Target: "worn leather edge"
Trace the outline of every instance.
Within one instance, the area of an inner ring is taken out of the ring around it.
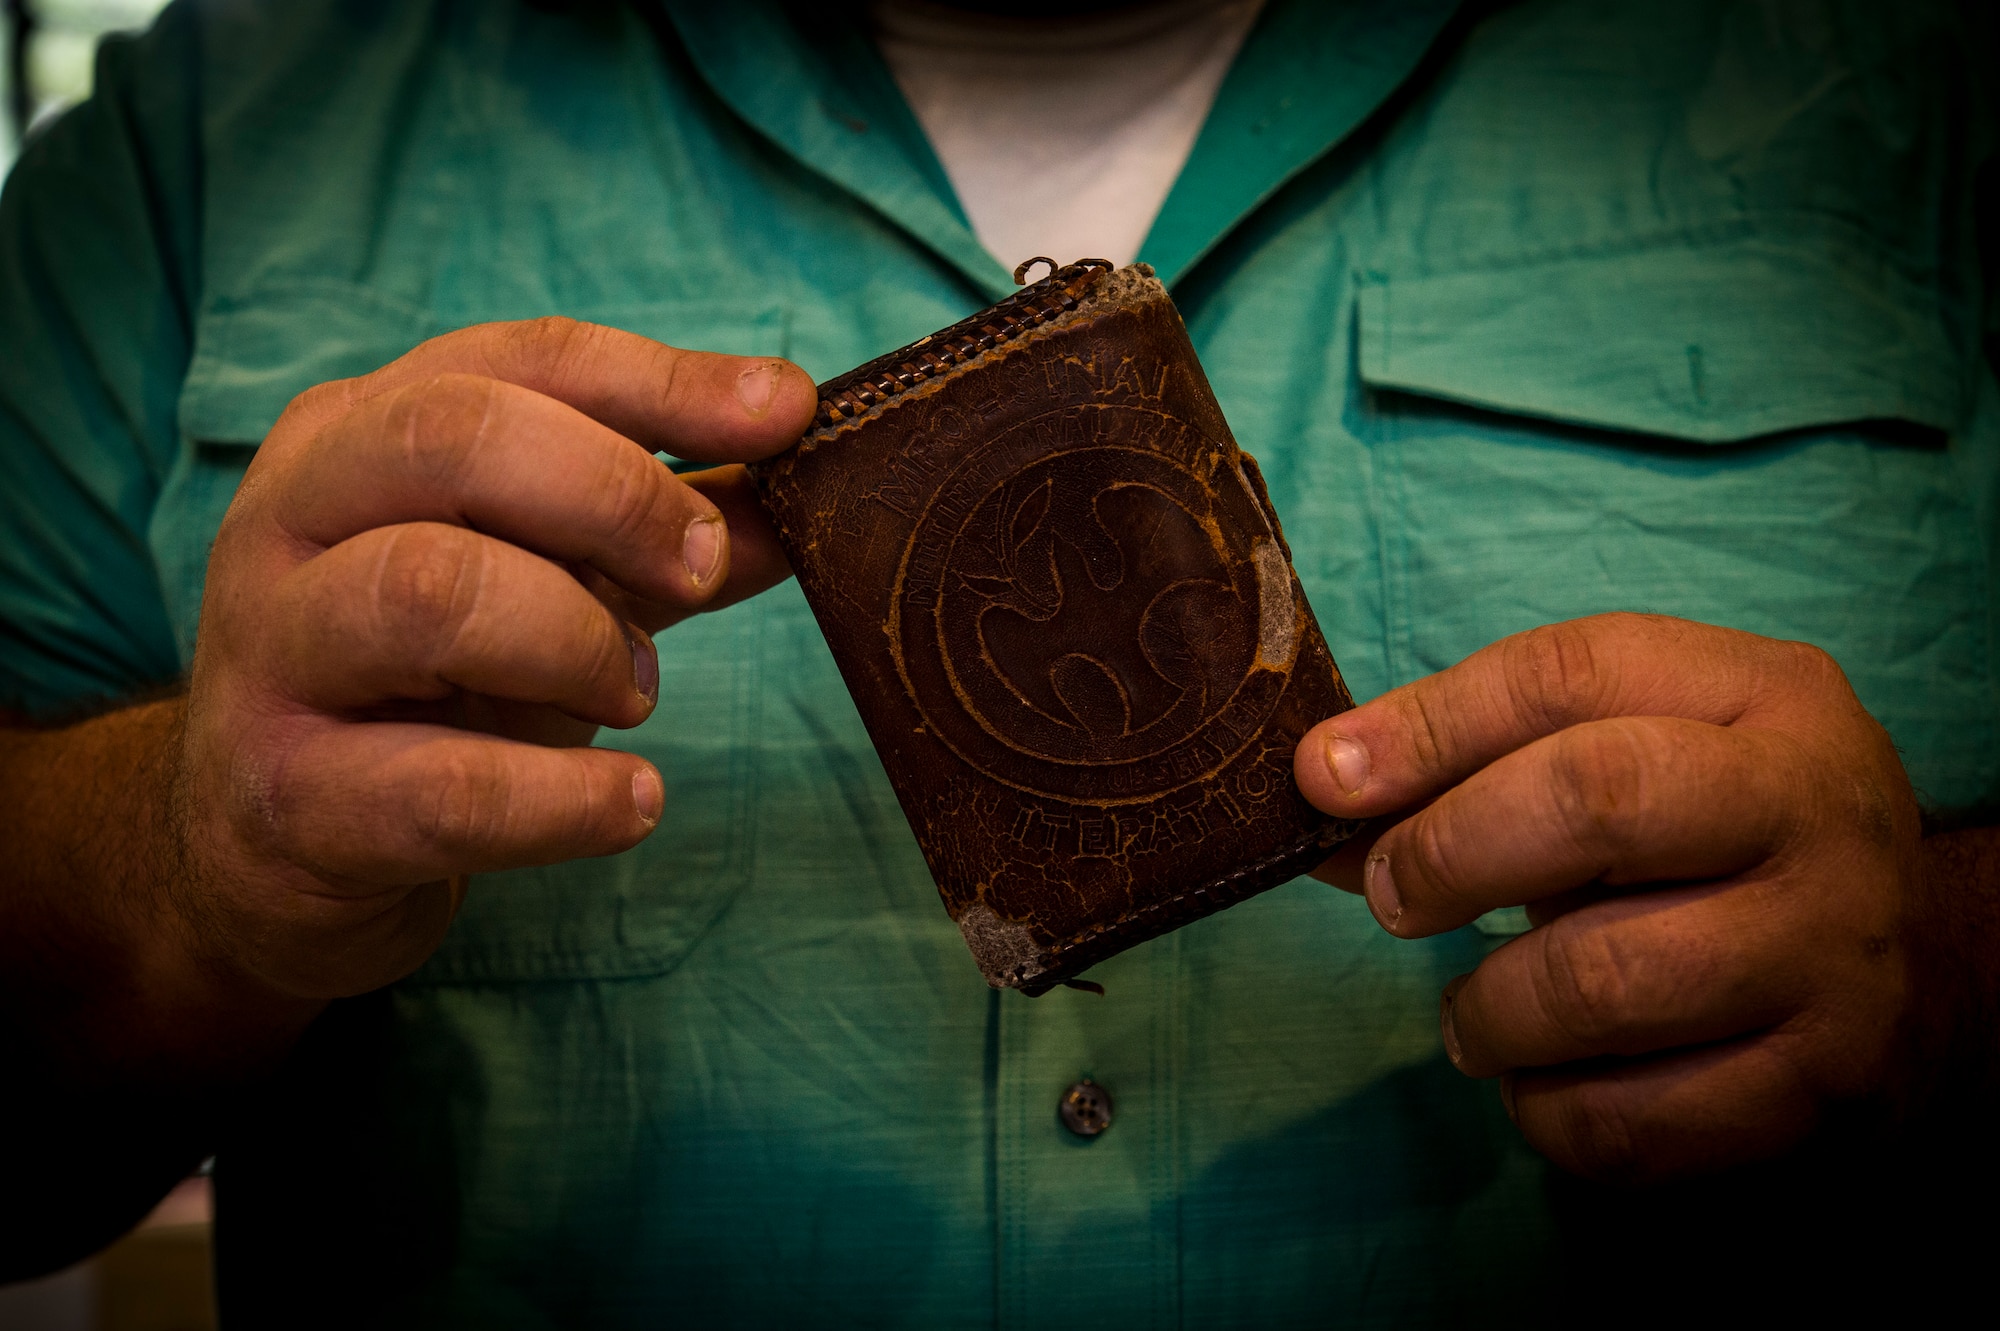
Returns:
[[[1311,871],[1364,826],[1358,821],[1327,818],[1319,827],[1290,846],[1214,880],[1132,911],[1117,919],[1038,950],[1031,962],[1039,967],[1031,974],[1017,973],[1012,985],[988,980],[995,988],[1016,987],[1031,998],[1050,991],[1103,959],[1239,903]],[[1324,644],[1324,634],[1298,580],[1291,552],[1256,457],[1238,446],[1236,458],[1284,556],[1296,599],[1308,622],[1311,636]],[[1332,715],[1354,706],[1343,680],[1335,671],[1339,703]]]
[[[1296,572],[1292,551],[1284,534],[1281,521],[1269,497],[1267,486],[1260,467],[1254,455],[1239,446],[1236,455],[1250,486],[1251,492],[1263,511],[1271,532],[1277,543],[1296,584]],[[1311,616],[1310,603],[1306,602],[1307,614],[1313,618],[1317,630],[1316,616]]]
[[[1364,826],[1360,821],[1330,820],[1314,832],[1280,851],[1214,880],[1140,908],[1063,943],[1044,949],[1037,959],[1044,965],[1032,975],[1022,976],[1014,986],[1031,998],[1046,993],[1103,959],[1239,903],[1311,871]]]

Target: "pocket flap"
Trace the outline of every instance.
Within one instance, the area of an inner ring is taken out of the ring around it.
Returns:
[[[179,424],[185,437],[209,443],[258,444],[295,396],[316,384],[373,372],[430,338],[471,324],[555,313],[618,328],[678,346],[748,355],[786,355],[786,319],[778,305],[750,308],[729,302],[643,301],[566,305],[559,309],[484,310],[455,321],[363,286],[335,281],[304,281],[262,287],[248,296],[215,301],[199,318],[194,352],[179,403]]]
[[[1376,278],[1363,283],[1359,300],[1361,375],[1371,385],[1582,425],[1718,444],[1788,430],[1870,419],[1900,419],[1948,431],[1961,415],[1957,357],[1938,314],[1936,297],[1872,261],[1826,247],[1745,240],[1438,276]]]
[[[185,437],[211,443],[259,443],[295,395],[319,383],[367,373],[397,358],[431,335],[432,321],[424,312],[363,288],[334,283],[300,284],[258,291],[248,298],[219,301],[203,311],[198,323],[194,352],[179,403],[179,424]]]

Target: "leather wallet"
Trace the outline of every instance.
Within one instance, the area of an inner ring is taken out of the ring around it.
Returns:
[[[1082,259],[979,314],[824,384],[813,427],[795,447],[750,471],[941,891],[988,983],[1040,994],[1107,957],[1309,871],[1357,826],[1319,814],[1296,791],[1292,751],[1308,727],[1353,705],[1303,593],[1255,462],[1236,446],[1172,301],[1149,268]]]

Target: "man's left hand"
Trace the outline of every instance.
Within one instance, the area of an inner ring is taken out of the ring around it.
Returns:
[[[1892,1094],[1907,1059],[1911,974],[1909,926],[1924,867],[1919,809],[1889,734],[1864,710],[1835,661],[1812,646],[1667,618],[1609,614],[1505,638],[1455,666],[1318,725],[1298,747],[1295,771],[1306,798],[1333,815],[1371,820],[1416,809],[1372,842],[1332,861],[1321,876],[1364,894],[1382,928],[1410,939],[1455,929],[1496,908],[1526,904],[1533,927],[1445,989],[1441,1019],[1447,1055],[1468,1076],[1498,1077],[1509,1111],[1531,1144],[1563,1167],[1598,1178],[1643,1179],[1706,1171],[1773,1155],[1804,1139],[1834,1105]]]

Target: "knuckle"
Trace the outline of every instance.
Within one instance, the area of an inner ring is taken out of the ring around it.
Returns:
[[[1603,692],[1603,666],[1595,645],[1598,628],[1589,621],[1567,621],[1537,628],[1517,636],[1510,644],[1511,667],[1506,674],[1517,710],[1551,732],[1570,726],[1591,713],[1593,701]]]
[[[1633,981],[1630,965],[1603,931],[1576,926],[1573,916],[1564,916],[1544,927],[1543,964],[1537,971],[1539,1005],[1546,1019],[1578,1048],[1599,1053],[1623,1029],[1632,1007]]]
[[[597,845],[613,834],[625,820],[607,796],[607,783],[601,780],[602,773],[587,763],[579,762],[573,765],[569,777],[570,789],[562,803],[563,816],[561,831],[566,845]]]
[[[290,400],[272,433],[299,420],[311,421],[334,415],[351,403],[357,388],[364,380],[351,378],[326,381],[305,389]]]
[[[373,619],[378,631],[401,642],[449,639],[464,625],[478,599],[484,571],[478,538],[457,528],[425,525],[397,530],[379,562],[373,589]]]
[[[1422,812],[1414,820],[1412,844],[1419,882],[1403,885],[1407,904],[1412,888],[1423,887],[1447,902],[1454,902],[1460,898],[1459,885],[1464,882],[1463,872],[1467,867],[1463,857],[1463,840],[1458,836],[1448,806],[1440,804]]]
[[[623,829],[615,806],[588,760],[541,767],[517,780],[508,766],[482,760],[477,753],[460,751],[439,758],[426,768],[419,795],[409,803],[416,837],[439,851],[485,861],[497,852],[524,862],[583,853],[602,853]]]
[[[400,389],[388,404],[385,427],[413,475],[447,485],[464,474],[485,441],[498,387],[489,377],[448,372]]]
[[[559,359],[569,353],[587,326],[575,318],[559,315],[547,315],[506,325],[502,346],[511,354],[521,359],[536,360],[552,357]]]
[[[1622,846],[1632,825],[1640,818],[1647,791],[1647,750],[1629,726],[1609,723],[1565,729],[1554,737],[1550,760],[1551,787],[1556,811],[1567,835],[1577,846],[1603,854]]]
[[[233,743],[217,743],[217,737],[210,736],[201,760],[226,774],[223,798],[208,806],[217,809],[231,830],[252,846],[282,858],[298,858],[298,848],[309,839],[302,833],[302,813],[311,805],[310,780],[302,780],[292,760],[302,738],[297,724],[255,729],[235,737]],[[201,820],[202,793],[195,773],[185,762],[175,774],[169,793],[169,815],[178,829],[189,829]]]
[[[588,620],[580,626],[586,642],[591,643],[588,665],[581,678],[598,681],[622,702],[634,692],[634,646],[619,623],[616,616],[594,602]]]
[[[1560,1119],[1558,1131],[1566,1152],[1580,1173],[1602,1182],[1629,1182],[1640,1176],[1642,1163],[1636,1127],[1616,1084],[1585,1081],[1576,1086]]]
[[[1849,685],[1844,672],[1832,655],[1814,644],[1797,641],[1787,641],[1779,644],[1780,652],[1779,670],[1782,677],[1813,691],[1834,690],[1844,693],[1849,691]]]
[[[1894,846],[1898,839],[1898,823],[1894,793],[1880,782],[1858,775],[1849,780],[1851,811],[1846,820],[1865,844],[1879,850]]]
[[[475,761],[469,753],[455,752],[441,757],[427,771],[419,793],[410,806],[415,832],[423,842],[446,851],[462,851],[489,844],[507,821],[510,791],[507,784],[492,766]]]
[[[509,325],[502,343],[506,361],[502,377],[512,380],[524,378],[542,384],[558,398],[588,359],[604,329],[567,316],[550,315]]]
[[[1420,681],[1406,693],[1402,711],[1411,748],[1421,770],[1436,770],[1446,766],[1448,750],[1445,721],[1439,699],[1427,681]]]
[[[686,376],[691,354],[678,349],[661,345],[654,354],[651,376],[656,398],[662,413],[670,411],[681,402],[689,387]]]
[[[634,450],[621,447],[606,458],[605,472],[597,487],[610,542],[620,549],[655,544],[670,505],[665,501],[674,482],[670,471]]]

